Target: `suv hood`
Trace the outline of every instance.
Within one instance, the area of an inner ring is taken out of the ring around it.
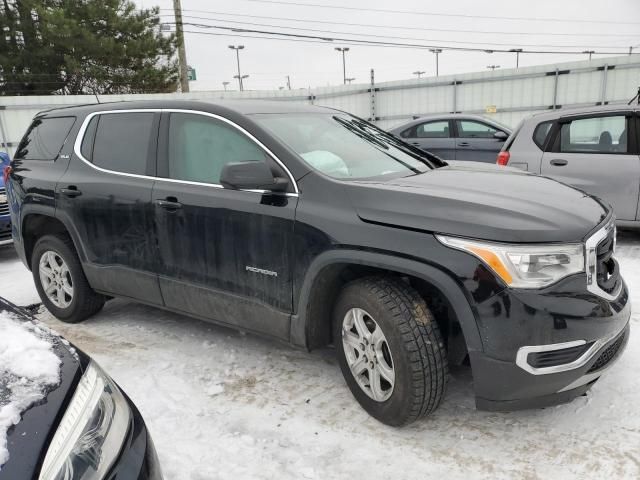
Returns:
[[[435,169],[423,174],[386,181],[350,181],[349,193],[358,215],[363,221],[410,229],[504,242],[571,242],[583,240],[609,213],[601,203],[585,193],[548,178],[512,169],[472,162]]]

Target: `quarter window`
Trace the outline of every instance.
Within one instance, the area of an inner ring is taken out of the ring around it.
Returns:
[[[543,149],[548,135],[550,130],[553,123],[551,120],[547,122],[543,122],[537,125],[534,131],[533,136],[533,140],[536,145],[541,149]]]
[[[493,138],[494,134],[498,132],[498,129],[492,127],[487,124],[480,122],[468,120],[457,120],[456,122],[458,133],[458,137],[463,138]]]
[[[154,113],[116,113],[99,115],[92,152],[88,159],[97,166],[113,171],[136,174],[146,174],[149,154],[152,141],[152,134],[154,122]],[[83,138],[82,152],[88,152],[89,148],[85,143]],[[87,131],[89,138],[92,130],[88,128]]]
[[[177,113],[171,113],[169,127],[169,178],[181,180],[215,184],[219,184],[222,169],[227,163],[257,161],[267,161],[267,157],[263,150],[246,136],[234,128],[219,120],[201,115]]]
[[[32,160],[55,160],[63,146],[68,135],[75,121],[75,117],[56,117],[52,118],[41,118],[34,120],[21,142],[15,155],[15,159]]]
[[[626,117],[622,115],[597,117],[578,119],[562,125],[560,132],[560,151],[566,153],[590,153],[594,154],[621,153],[627,153],[627,124]]]

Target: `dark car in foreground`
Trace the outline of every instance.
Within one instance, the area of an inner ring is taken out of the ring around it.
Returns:
[[[108,375],[88,356],[54,334],[47,337],[53,345],[53,351],[60,361],[59,382],[22,413],[20,420],[7,431],[8,460],[0,468],[0,480],[36,479],[41,480],[110,479],[161,480],[162,476],[153,444],[143,420],[135,406]],[[27,312],[0,298],[0,321],[29,323],[33,321]],[[0,375],[0,408],[11,404],[12,381]],[[45,327],[36,325],[30,328],[40,337]]]
[[[511,133],[511,129],[491,119],[479,115],[461,114],[444,114],[423,116],[395,127],[389,131],[406,142],[446,160],[476,161],[481,162],[494,163],[496,156]]]
[[[404,425],[434,411],[444,398],[449,365],[470,362],[478,408],[504,410],[542,406],[567,401],[585,392],[622,352],[629,333],[630,301],[614,255],[615,231],[611,209],[599,200],[552,180],[513,169],[471,162],[453,166],[347,113],[325,108],[249,101],[217,104],[191,101],[151,101],[84,106],[50,111],[37,115],[18,148],[9,177],[15,247],[32,274],[43,304],[60,320],[77,323],[99,311],[109,297],[122,297],[264,335],[310,350],[334,343],[345,380],[357,400],[372,416],[390,425]]]

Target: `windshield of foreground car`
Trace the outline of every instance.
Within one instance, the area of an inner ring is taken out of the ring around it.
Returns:
[[[305,114],[262,114],[253,116],[255,120],[274,134],[301,156],[308,165],[324,174],[337,179],[355,179],[392,178],[418,174],[443,165],[434,158],[433,160],[389,134],[366,122],[346,114],[336,113],[324,114],[309,113]]]

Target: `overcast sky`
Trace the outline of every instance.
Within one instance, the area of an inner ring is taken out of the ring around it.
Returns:
[[[365,39],[375,41],[495,49],[521,48],[528,50],[627,52],[630,46],[636,46],[640,54],[640,0],[493,0],[485,1],[471,0],[439,1],[413,0],[229,0],[182,0],[184,22],[316,36]],[[368,83],[370,69],[375,68],[376,82],[410,78],[415,70],[425,71],[427,76],[435,75],[435,55],[424,49],[353,45],[343,41],[315,43],[241,37],[257,33],[241,34],[223,30],[185,26],[185,31],[214,33],[219,35],[185,33],[188,63],[196,69],[198,80],[191,83],[191,91],[223,89],[222,81],[230,81],[229,89],[237,89],[235,53],[227,47],[231,44],[245,45],[240,55],[242,74],[248,74],[245,89],[273,89],[286,85],[286,75],[290,75],[292,88],[342,84],[342,56],[334,47],[349,46],[346,59],[347,77],[356,77],[354,83]],[[515,54],[453,51],[446,50],[440,54],[439,75],[486,70],[487,65],[499,65],[503,68],[515,68]],[[525,66],[587,59],[587,54],[520,54],[520,66]],[[158,5],[165,21],[172,22],[172,0],[137,0],[137,4],[147,8]],[[344,9],[325,6],[349,7]]]

